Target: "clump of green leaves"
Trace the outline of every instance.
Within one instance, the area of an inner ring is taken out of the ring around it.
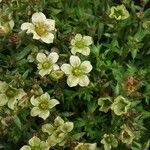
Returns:
[[[18,149],[33,149],[38,148],[59,150],[64,149],[72,150],[89,148],[89,150],[102,149],[108,150],[112,148],[117,150],[124,149],[135,150],[148,149],[150,144],[148,136],[150,115],[149,109],[150,92],[150,80],[149,76],[150,72],[149,60],[150,54],[150,10],[148,7],[148,1],[144,0],[138,3],[130,0],[121,0],[117,3],[110,0],[101,1],[97,0],[80,0],[76,1],[58,0],[1,0],[0,5],[0,99],[0,149],[5,150]],[[31,115],[31,110],[38,105],[41,108],[48,108],[47,105],[52,100],[43,98],[41,102],[47,102],[47,104],[39,104],[37,99],[42,97],[45,93],[58,100],[59,104],[47,115],[37,108],[36,115]],[[44,120],[38,116],[45,116]],[[31,101],[34,97],[34,106]],[[70,61],[71,57],[76,58]]]

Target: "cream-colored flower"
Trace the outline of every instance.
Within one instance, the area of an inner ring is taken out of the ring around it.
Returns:
[[[32,15],[32,23],[28,23],[28,22],[22,24],[21,27],[22,30],[26,30],[27,34],[32,33],[33,35],[33,39],[40,40],[41,40],[46,43],[53,43],[54,38],[54,34],[53,33],[55,30],[55,20],[49,19],[47,19],[45,15],[41,12],[37,12]]]
[[[92,143],[79,143],[75,148],[75,150],[96,150],[97,144],[96,143],[90,144]]]
[[[32,97],[30,101],[33,106],[34,106],[31,111],[31,116],[38,116],[44,119],[44,120],[47,119],[47,118],[50,114],[50,109],[51,109],[60,103],[59,102],[59,101],[55,99],[50,99],[50,97],[48,93],[44,93],[46,94],[43,94],[40,96],[36,98],[33,97],[35,96]]]
[[[56,52],[52,52],[47,56],[43,53],[38,53],[36,58],[38,62],[38,64],[39,74],[43,77],[44,75],[51,74],[49,73],[53,70],[54,71],[59,69],[59,67],[56,63],[59,57],[59,56]]]
[[[14,110],[16,105],[17,105],[18,101],[24,96],[26,95],[26,94],[23,89],[17,89],[13,87],[5,82],[0,81],[0,106],[3,106],[7,104],[10,109]]]
[[[109,16],[111,18],[113,18],[117,20],[124,20],[128,18],[129,17],[129,13],[124,5],[117,5],[119,6],[114,7],[116,6],[111,7],[111,12]]]
[[[87,56],[90,54],[90,50],[89,46],[93,43],[92,38],[93,37],[87,36],[82,36],[81,34],[77,34],[74,38],[74,39],[71,40],[71,52],[74,56],[77,52],[82,54],[84,55]]]
[[[131,102],[127,100],[123,97],[122,96],[118,96],[114,101],[114,102],[111,107],[111,108],[114,112],[116,115],[122,115],[127,113],[130,107],[131,103]]]
[[[87,75],[92,69],[92,66],[90,62],[89,61],[85,61],[81,63],[81,61],[79,57],[77,56],[73,56],[73,54],[70,58],[70,64],[64,64],[61,66],[61,70],[68,76],[67,80],[67,84],[71,87],[73,87],[79,84],[81,86],[88,86],[90,82],[90,81]]]
[[[20,150],[49,150],[50,147],[49,146],[46,142],[40,140],[38,137],[35,136],[29,140],[29,145],[27,145],[23,146]]]
[[[104,144],[104,149],[107,150],[111,150],[112,148],[116,148],[118,146],[118,142],[114,135],[112,134],[104,134],[104,136],[102,140],[101,141],[102,144]]]

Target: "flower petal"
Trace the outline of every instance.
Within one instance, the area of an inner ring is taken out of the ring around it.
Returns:
[[[51,52],[53,53],[50,53],[48,57],[52,62],[53,64],[57,62],[59,57],[59,55],[55,52]]]
[[[34,29],[34,27],[32,23],[25,22],[27,23],[23,23],[21,26],[21,30],[28,30],[28,32],[29,32]]]
[[[60,67],[56,64],[53,65],[53,70],[55,71],[60,69]]]
[[[29,32],[32,33],[33,33],[33,39],[39,40],[41,37],[33,30]],[[27,33],[29,33],[28,30]]]
[[[17,102],[16,98],[13,98],[9,99],[8,103],[8,107],[13,110],[14,110],[14,108],[17,103]]]
[[[88,56],[90,53],[90,48],[89,47],[85,47],[81,50],[77,52],[79,52],[86,56]]]
[[[41,110],[37,107],[33,107],[31,110],[30,114],[32,114],[30,115],[34,117],[38,115],[39,115],[40,111]]]
[[[83,50],[76,47],[72,47],[71,50],[71,52],[74,56],[77,52],[81,53],[82,51]]]
[[[49,32],[50,33],[48,33],[45,35],[41,37],[41,40],[46,43],[49,44],[49,43],[53,43],[54,38],[54,34],[53,34]]]
[[[64,73],[68,75],[71,74],[72,66],[69,64],[63,64],[61,67],[61,69]]]
[[[39,147],[40,142],[41,142],[39,138],[35,136],[33,137],[29,140],[29,145],[34,146],[32,147],[37,146]]]
[[[84,73],[88,73],[92,70],[92,66],[90,62],[91,61],[85,61],[83,62],[82,62],[81,66],[80,66],[84,72]]]
[[[38,106],[39,102],[39,98],[34,98],[34,96],[32,96],[30,100],[31,104],[34,106]]]
[[[55,129],[55,127],[54,127],[50,124],[44,124],[42,127],[42,132],[49,133],[47,134],[51,135]]]
[[[79,57],[77,56],[73,56],[73,54],[70,58],[70,64],[74,67],[76,67],[80,65],[81,63],[81,61]]]
[[[47,119],[50,114],[51,113],[47,110],[43,111],[40,111],[39,116],[38,114],[39,117],[44,119],[45,121]]]
[[[45,69],[40,70],[39,73],[42,77],[46,75],[50,74],[50,73],[52,69],[53,68],[51,68],[44,70]]]
[[[90,82],[90,81],[87,75],[82,75],[79,80],[79,85],[82,86],[88,86]]]
[[[48,26],[50,31],[55,30],[55,20],[52,19],[48,19],[47,18],[46,23]]]
[[[4,106],[8,101],[8,99],[6,95],[4,94],[0,94],[0,106]]]
[[[49,107],[50,109],[54,107],[59,104],[59,101],[55,99],[51,99],[49,102]]]
[[[27,145],[23,146],[20,150],[31,150],[31,147]]]
[[[67,79],[67,82],[68,86],[72,87],[76,86],[79,82],[79,78],[72,75],[69,75]]]
[[[46,56],[44,53],[38,53],[36,57],[37,61],[42,63],[43,62],[45,61],[47,57]]]
[[[74,46],[76,42],[75,39],[72,39],[71,41],[71,45],[73,45]]]
[[[82,35],[80,34],[76,34],[75,39],[76,41],[80,41],[82,39]]]
[[[93,37],[88,36],[84,36],[83,38],[85,45],[89,46],[90,45],[93,43],[92,38]]]
[[[33,14],[32,17],[32,21],[35,25],[37,22],[44,22],[46,20],[46,16],[41,12],[37,12]]]
[[[40,96],[40,100],[50,100],[50,96],[47,92],[45,93]]]

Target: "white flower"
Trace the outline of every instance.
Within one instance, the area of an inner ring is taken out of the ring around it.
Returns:
[[[57,61],[59,57],[59,55],[55,52],[50,53],[47,57],[44,53],[38,53],[36,58],[39,63],[38,64],[39,73],[42,77],[47,74],[51,74],[49,73],[53,70],[58,70],[59,68],[60,67],[56,64],[55,64]]]
[[[50,95],[48,93],[44,93],[46,94],[43,94],[40,96],[36,98],[33,97],[35,96],[31,97],[31,100],[30,101],[33,106],[34,106],[31,111],[31,116],[38,116],[44,119],[45,120],[50,114],[50,109],[51,109],[60,103],[59,102],[59,101],[55,99],[50,99]]]
[[[46,43],[53,43],[54,36],[52,32],[55,31],[55,20],[49,19],[47,19],[45,15],[41,12],[37,12],[32,15],[32,23],[28,23],[28,22],[22,24],[21,27],[22,30],[27,30],[27,34],[32,33],[33,35],[33,39],[40,40],[41,40]]]
[[[90,50],[89,45],[90,45],[94,42],[92,42],[92,38],[89,36],[82,36],[81,34],[77,34],[74,38],[74,39],[71,40],[71,53],[74,55],[78,52],[86,56],[88,56],[90,54]]]
[[[73,56],[73,54],[70,58],[70,64],[64,64],[61,66],[61,70],[68,76],[67,80],[67,84],[71,87],[73,87],[79,84],[81,86],[88,86],[89,82],[90,82],[88,77],[87,74],[92,70],[92,66],[90,62],[89,61],[85,61],[81,63],[81,61],[79,57],[77,56]]]
[[[16,105],[17,105],[18,101],[22,99],[22,97],[26,95],[26,94],[23,89],[17,89],[13,87],[5,82],[0,81],[0,107],[5,105],[7,104],[10,109],[14,110]]]

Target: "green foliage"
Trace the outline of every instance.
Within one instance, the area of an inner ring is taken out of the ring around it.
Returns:
[[[22,146],[27,145],[29,140],[35,135],[44,141],[47,138],[41,129],[42,125],[48,123],[52,124],[57,116],[61,116],[66,121],[70,121],[74,123],[74,127],[67,138],[66,143],[62,146],[57,146],[50,148],[53,150],[73,150],[79,142],[90,143],[97,143],[97,150],[103,150],[105,146],[100,142],[103,138],[104,134],[114,135],[118,142],[118,147],[115,147],[116,150],[148,150],[150,143],[149,139],[150,123],[150,80],[149,76],[150,72],[150,30],[149,26],[150,16],[150,9],[145,5],[149,2],[145,0],[138,4],[130,0],[123,0],[118,4],[110,0],[19,0],[3,0],[0,3],[0,36],[0,81],[4,81],[18,89],[24,89],[26,95],[21,98],[14,110],[9,109],[7,105],[3,106],[0,105],[0,149],[5,150],[19,150]],[[89,74],[90,84],[85,87],[78,86],[74,87],[69,87],[66,82],[66,77],[61,71],[60,74],[52,74],[41,77],[38,72],[37,65],[38,63],[36,59],[37,53],[44,53],[48,55],[51,52],[57,52],[59,56],[58,65],[61,66],[65,63],[69,63],[69,59],[71,55],[71,46],[70,42],[77,34],[87,35],[93,37],[93,43],[90,49],[90,55],[87,56],[77,53],[82,61],[90,61],[93,68]],[[55,19],[56,29],[57,29],[53,43],[48,44],[34,39],[32,34],[26,34],[26,32],[21,30],[21,25],[26,22],[31,22],[31,17],[36,12],[43,12],[47,18]],[[60,103],[56,108],[51,111],[49,119],[43,120],[38,117],[32,117],[30,113],[32,106],[29,99],[33,96],[37,97],[46,92],[53,98],[56,98]],[[118,96],[122,96],[126,99],[131,102],[130,108],[125,114],[118,116],[109,109],[105,112],[99,110],[98,100],[110,97],[113,103]],[[118,20],[109,17],[112,6],[117,6],[122,3],[128,11],[130,16],[126,19],[122,20]],[[134,136],[133,141],[129,144],[122,141],[121,134],[129,128]],[[14,20],[15,26],[6,34],[1,33],[2,25],[10,20]],[[54,79],[56,75],[60,78]],[[126,125],[127,129],[123,126]]]

